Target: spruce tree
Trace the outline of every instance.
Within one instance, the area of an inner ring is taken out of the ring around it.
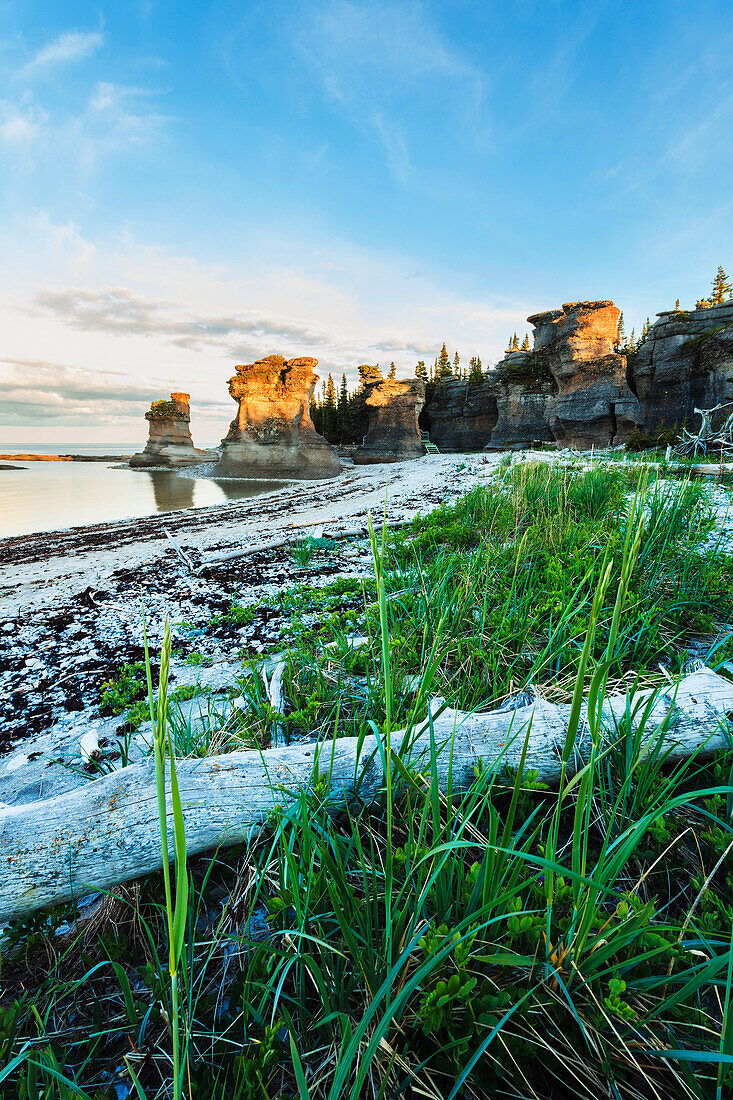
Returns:
[[[675,312],[679,312],[680,310],[680,299],[678,298],[675,303]]]
[[[427,373],[425,363],[424,361],[420,360],[417,364],[415,371],[415,376],[427,383]]]
[[[391,362],[390,367],[388,374],[388,378],[392,380],[396,380],[396,367],[394,362]]]
[[[473,357],[470,361],[470,369],[468,379],[469,384],[478,385],[482,383],[484,379],[483,378],[480,359]]]
[[[526,352],[530,351],[530,346],[529,337],[528,333],[525,333],[525,336],[521,346],[521,350]]]
[[[459,368],[460,360],[458,352],[456,351],[454,356],[453,365],[453,374],[456,378],[460,376],[460,372]]]
[[[614,345],[615,350],[618,351],[625,345],[624,318],[623,311],[620,311],[617,327],[617,336]]]
[[[718,305],[730,298],[733,292],[730,281],[726,275],[720,264],[712,284],[712,292],[710,300],[713,305]]]
[[[451,377],[451,365],[445,341],[442,346],[440,354],[436,362],[436,377],[438,381],[442,381]]]
[[[324,395],[323,403],[324,425],[324,434],[328,440],[334,442],[337,437],[337,404],[336,391],[332,375],[329,373]]]
[[[363,391],[365,384],[381,376],[378,365],[363,364],[358,366],[359,380],[359,392]]]
[[[336,426],[337,433],[340,440],[344,441],[347,429],[349,402],[348,384],[345,373],[343,373],[339,392],[337,405]]]

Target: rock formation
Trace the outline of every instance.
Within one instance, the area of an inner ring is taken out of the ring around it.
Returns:
[[[697,428],[700,419],[694,415],[694,408],[710,408],[733,401],[733,299],[711,308],[688,311],[669,311],[661,313],[630,362],[630,376],[641,406],[647,432],[653,432],[664,427]],[[733,409],[733,405],[721,411],[721,417],[729,416]]]
[[[633,430],[641,426],[643,419],[639,402],[628,386],[626,378],[626,357],[614,351],[618,331],[619,309],[610,301],[568,303],[557,309],[531,316],[527,319],[534,327],[534,355],[549,369],[557,385],[558,392],[548,405],[548,419],[551,431],[561,445],[579,448],[602,447],[625,442]]]
[[[216,461],[219,457],[216,451],[199,450],[194,447],[189,427],[190,420],[189,395],[185,393],[172,393],[170,399],[153,402],[145,417],[149,424],[149,438],[143,451],[132,456],[129,465],[134,468],[163,466],[173,468],[194,465],[199,463]]]
[[[371,381],[365,381],[365,403],[369,419],[367,434],[362,445],[354,455],[354,464],[365,464],[403,461],[421,456],[425,453],[418,424],[418,417],[425,400],[425,385],[421,379],[415,378],[400,380],[381,377],[381,372],[375,371]]]
[[[486,445],[497,422],[498,416],[495,387],[492,381],[472,385],[456,380],[450,380],[437,386],[433,397],[425,411],[430,423],[430,440],[442,451],[479,451]]]
[[[309,403],[318,379],[314,372],[318,360],[306,357],[285,360],[282,356],[273,355],[251,364],[237,366],[235,375],[229,380],[229,393],[238,404],[238,412],[224,440],[222,454],[214,472],[219,477],[317,479],[336,477],[342,468],[336,452],[315,430],[310,416]]]
[[[485,450],[490,450],[525,446],[534,442],[551,442],[554,438],[549,426],[547,414],[548,406],[557,390],[553,377],[546,364],[531,352],[511,352],[497,365],[493,383],[496,397],[497,421]]]

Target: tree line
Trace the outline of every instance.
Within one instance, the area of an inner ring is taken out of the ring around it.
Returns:
[[[344,372],[338,391],[331,373],[311,399],[310,414],[317,432],[334,444],[361,443],[367,431],[368,417],[365,402],[365,384],[383,375],[378,365],[363,364],[358,367],[359,381],[351,391]],[[440,351],[429,368],[422,359],[417,362],[414,375],[424,381],[426,388],[426,404],[430,402],[439,386],[450,381],[460,381],[470,385],[479,385],[489,380],[492,368],[484,369],[480,356],[473,356],[466,365],[457,351],[451,356],[444,341]],[[632,356],[648,336],[652,324],[647,317],[638,338],[633,327],[630,334],[625,333],[623,311],[619,318],[615,349],[622,354]],[[696,309],[711,308],[728,300],[733,294],[731,282],[720,264],[713,280],[710,297],[697,300]],[[509,340],[505,355],[531,351],[529,334],[525,333],[521,345],[516,331]],[[396,379],[396,365],[391,361],[386,377]],[[678,298],[674,311],[681,312]]]

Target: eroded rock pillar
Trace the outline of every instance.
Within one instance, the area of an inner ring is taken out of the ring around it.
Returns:
[[[341,467],[336,451],[315,431],[308,406],[319,377],[314,372],[318,359],[303,357],[286,360],[280,355],[272,355],[252,364],[235,366],[236,374],[229,380],[229,393],[238,404],[238,411],[222,444],[222,453],[213,476],[252,478],[320,479],[335,477],[340,473]]]
[[[354,455],[354,464],[367,464],[403,461],[423,456],[425,452],[418,424],[418,417],[425,400],[425,385],[421,379],[415,378],[401,380],[385,378],[377,371],[373,380],[365,383],[365,403],[369,419],[367,434],[362,445]]]
[[[162,466],[174,468],[219,460],[218,452],[198,449],[194,447],[190,431],[190,395],[180,392],[173,392],[169,399],[153,402],[145,417],[149,424],[149,436],[145,449],[130,459],[130,466],[137,468]]]

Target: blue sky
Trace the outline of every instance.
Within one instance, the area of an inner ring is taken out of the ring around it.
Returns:
[[[144,436],[143,412],[150,400],[178,387],[192,392],[196,441],[212,442],[222,435],[234,410],[225,388],[234,364],[273,352],[316,355],[323,373],[353,373],[358,362],[395,362],[403,374],[441,345],[496,362],[513,330],[524,332],[526,315],[577,298],[614,298],[631,327],[680,299],[685,306],[707,291],[718,262],[733,270],[733,28],[729,2],[636,2],[358,2],[354,0],[180,3],[129,0],[124,4],[0,0],[0,224],[4,254],[0,326],[0,438],[5,441],[131,441]]]

